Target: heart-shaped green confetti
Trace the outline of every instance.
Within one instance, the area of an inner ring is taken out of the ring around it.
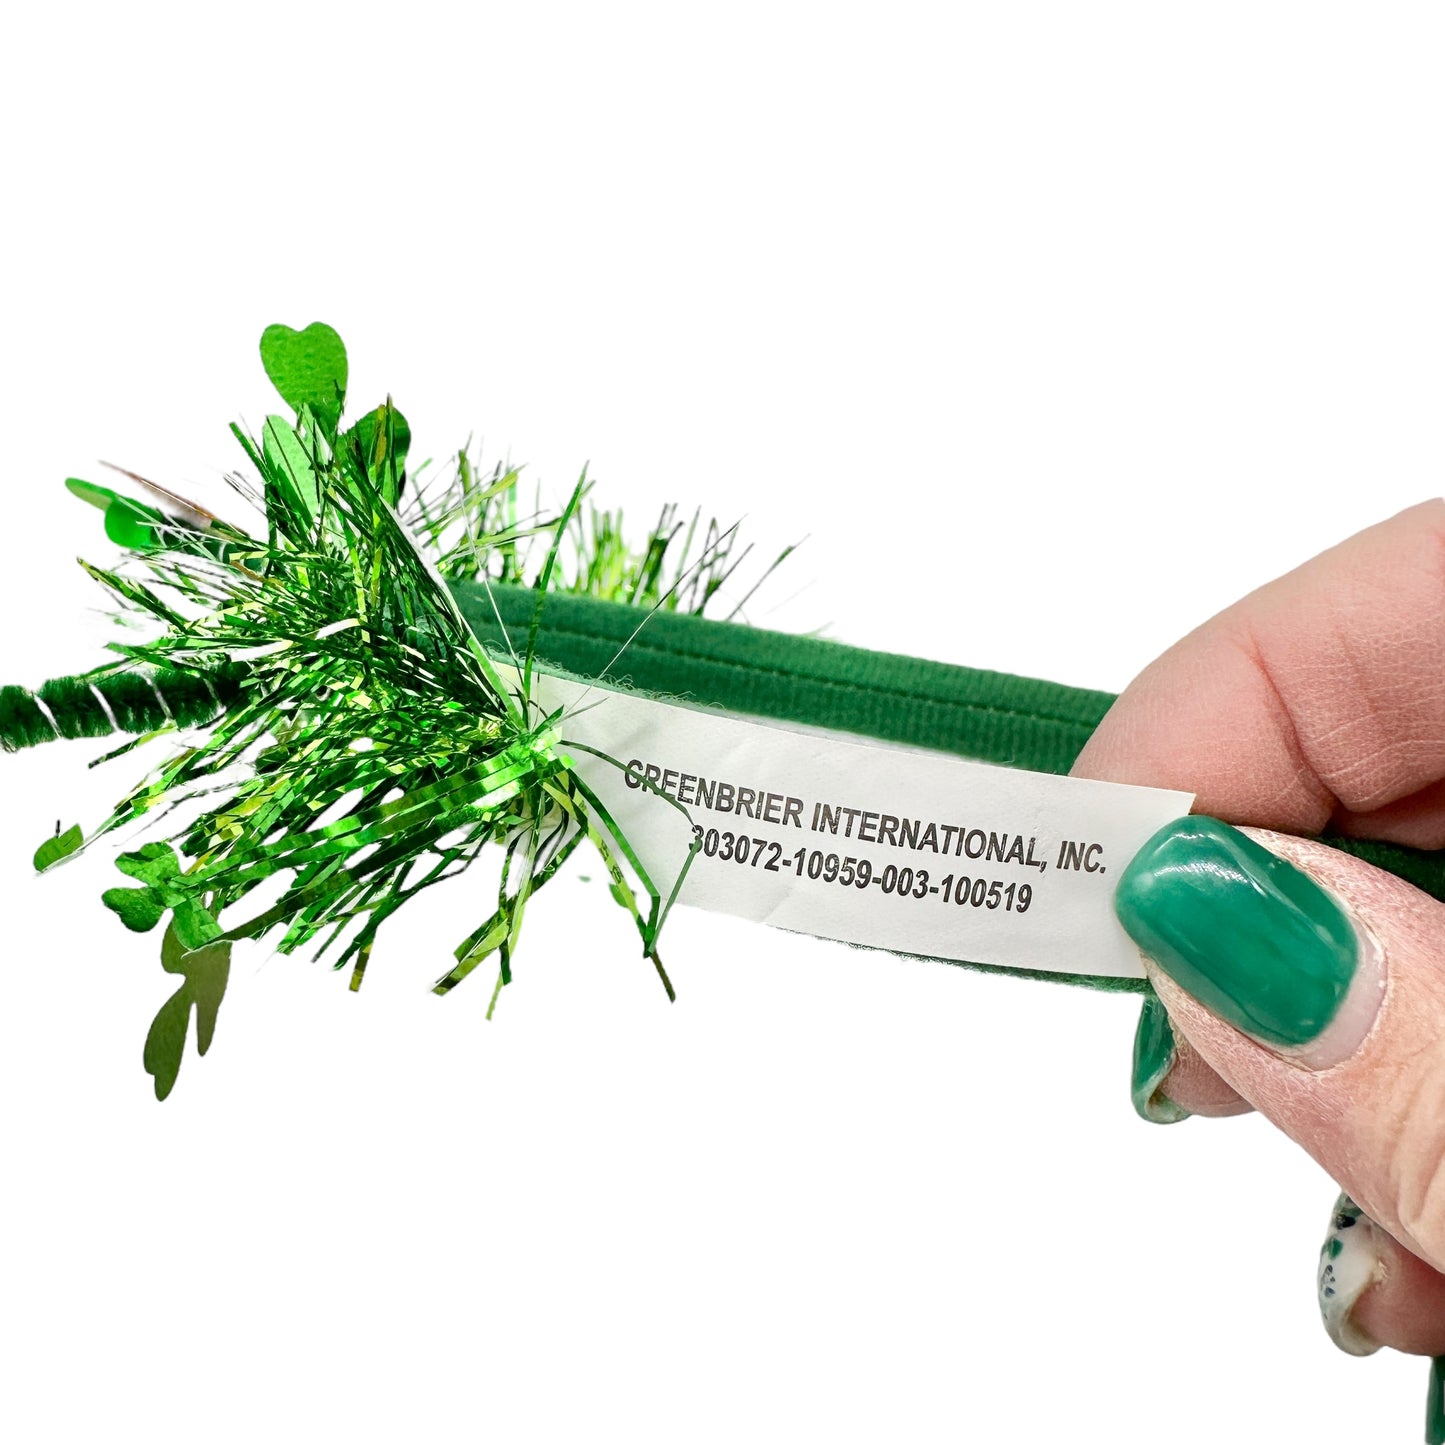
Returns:
[[[126,928],[134,932],[148,932],[156,926],[166,911],[165,905],[156,898],[154,890],[147,888],[111,888],[102,893],[102,902],[119,916]]]
[[[75,825],[63,833],[59,831],[36,850],[33,861],[37,871],[43,871],[78,850],[83,842],[83,834],[79,826]]]
[[[102,902],[119,916],[125,926],[133,932],[147,932],[154,928],[168,909],[177,905],[178,899],[174,888],[169,886],[180,876],[180,865],[173,848],[165,843],[147,843],[137,851],[120,855],[115,862],[119,870],[146,886],[138,888],[112,888],[102,893]]]
[[[217,1015],[228,981],[231,946],[229,942],[211,943],[194,950],[189,949],[179,913],[165,934],[161,952],[162,967],[169,973],[183,975],[184,982],[159,1010],[148,1032],[143,1051],[144,1068],[154,1077],[156,1098],[163,1101],[174,1086],[182,1061],[193,1005],[196,1022],[197,1053],[205,1055],[213,1038]]]
[[[147,550],[160,545],[160,528],[165,526],[165,517],[157,509],[119,494],[110,489],[76,478],[68,478],[65,485],[72,494],[103,510],[105,531],[109,539],[118,546],[137,551]]]
[[[160,887],[180,876],[180,865],[174,849],[166,843],[146,843],[137,851],[119,855],[116,860],[118,870],[145,884]]]
[[[268,487],[273,484],[284,495],[280,498],[304,527],[315,515],[320,501],[317,480],[306,451],[292,427],[282,417],[267,417],[263,432],[263,454],[271,465],[268,480]],[[275,507],[277,500],[268,495],[268,507]]]
[[[347,353],[342,339],[331,326],[314,321],[300,332],[280,323],[267,326],[260,341],[261,358],[267,374],[281,396],[298,414],[305,405],[330,430],[334,430],[342,412],[348,376]]]
[[[388,397],[385,403],[360,417],[348,435],[355,438],[359,455],[369,476],[389,505],[395,506],[399,499],[405,463],[411,440],[410,425]]]

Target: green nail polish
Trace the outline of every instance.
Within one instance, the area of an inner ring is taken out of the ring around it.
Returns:
[[[1176,1104],[1162,1092],[1161,1086],[1176,1059],[1175,1038],[1166,1011],[1155,993],[1151,991],[1145,995],[1134,1042],[1131,1093],[1133,1105],[1140,1117],[1148,1122],[1163,1124],[1178,1122],[1189,1117],[1189,1112]]]
[[[1358,942],[1354,927],[1341,906],[1305,873],[1226,824],[1204,817],[1189,817],[1166,826],[1147,842],[1122,876],[1115,895],[1116,914],[1137,945],[1177,983],[1222,1018],[1267,1043],[1285,1048],[1314,1040],[1335,1016],[1357,968]]]

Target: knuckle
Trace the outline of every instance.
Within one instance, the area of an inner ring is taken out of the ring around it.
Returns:
[[[1410,1083],[1394,1093],[1393,1125],[1387,1157],[1388,1188],[1395,1205],[1395,1215],[1407,1245],[1438,1269],[1445,1270],[1445,1075],[1423,1051],[1409,1062]]]

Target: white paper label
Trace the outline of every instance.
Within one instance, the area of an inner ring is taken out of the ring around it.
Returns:
[[[580,752],[571,753],[578,772],[602,799],[664,897],[670,891],[695,836],[702,842],[677,901],[821,937],[925,956],[1061,972],[1138,978],[1139,956],[1112,911],[1113,884],[1139,847],[1160,827],[1190,810],[1192,794],[1061,777],[966,761],[950,755],[752,719],[542,675],[533,681],[536,698],[548,711],[565,706],[561,737],[585,743],[628,766],[626,771]],[[683,805],[692,821],[640,784],[641,776]]]

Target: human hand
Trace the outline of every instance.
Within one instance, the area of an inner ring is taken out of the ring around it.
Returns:
[[[1075,763],[1074,775],[1194,791],[1198,814],[1158,833],[1128,868],[1115,895],[1119,917],[1141,950],[1158,997],[1147,1000],[1135,1052],[1135,1100],[1142,1114],[1158,1121],[1259,1110],[1317,1159],[1343,1189],[1321,1257],[1321,1307],[1331,1337],[1352,1354],[1388,1346],[1418,1354],[1445,1353],[1445,904],[1350,855],[1300,836],[1332,831],[1432,850],[1445,846],[1445,502],[1433,500],[1369,529],[1228,608],[1167,651],[1122,694]]]

